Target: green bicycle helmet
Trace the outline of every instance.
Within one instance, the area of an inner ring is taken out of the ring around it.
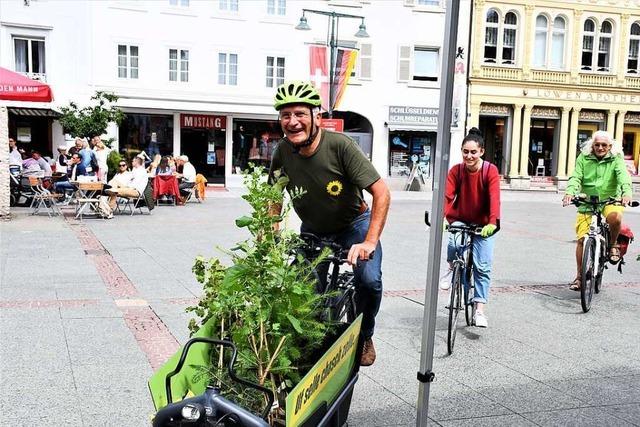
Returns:
[[[293,81],[289,82],[286,82],[278,87],[274,99],[274,108],[278,111],[285,106],[291,104],[306,104],[315,107],[319,107],[321,104],[321,98],[319,92],[311,83],[302,81]]]

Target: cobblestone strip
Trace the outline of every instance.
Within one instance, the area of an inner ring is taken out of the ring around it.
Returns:
[[[92,260],[107,289],[109,294],[122,312],[126,324],[136,340],[140,348],[145,354],[151,366],[155,370],[177,351],[179,344],[162,321],[150,307],[145,300],[140,299],[140,295],[135,286],[93,233],[79,221],[74,220],[72,211],[65,211],[64,215],[65,219],[71,226],[88,258]]]
[[[0,308],[6,309],[15,308],[32,309],[45,308],[49,308],[53,307],[58,308],[72,308],[90,306],[94,306],[98,304],[98,300],[92,299],[79,299],[75,300],[46,300],[4,301],[0,301]]]
[[[109,295],[115,298],[139,297],[139,293],[133,284],[124,273],[112,257],[106,253],[101,253],[103,254],[87,255],[94,263],[98,272],[102,278],[107,288]]]
[[[120,307],[124,315],[124,320],[137,341],[140,347],[146,355],[149,362],[153,370],[155,370],[165,363],[169,357],[175,353],[179,348],[179,344],[169,331],[162,321],[158,317],[149,306],[144,307]]]

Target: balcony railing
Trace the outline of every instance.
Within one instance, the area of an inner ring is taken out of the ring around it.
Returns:
[[[612,75],[590,74],[580,74],[580,79],[579,81],[581,85],[593,86],[606,87],[611,87],[615,86],[616,80],[616,76]]]
[[[522,80],[522,70],[517,68],[495,67],[491,67],[483,66],[481,69],[483,78],[495,79],[508,80]]]
[[[557,71],[537,70],[531,70],[531,80],[537,82],[560,83],[565,84],[569,82],[570,73],[566,72]]]
[[[44,73],[40,73],[22,72],[18,72],[18,73],[23,75],[34,80],[37,80],[46,83],[46,74]]]
[[[640,77],[635,77],[627,76],[625,79],[625,84],[627,88],[640,89]]]

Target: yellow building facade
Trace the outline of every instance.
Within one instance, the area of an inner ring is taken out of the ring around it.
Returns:
[[[562,190],[574,168],[582,144],[597,130],[607,130],[622,144],[627,167],[635,183],[639,183],[638,164],[640,153],[640,0],[563,0],[495,1],[475,0],[473,4],[469,89],[469,106],[468,127],[478,127],[485,136],[487,160],[495,163],[512,188],[526,188],[540,186],[557,186]]]

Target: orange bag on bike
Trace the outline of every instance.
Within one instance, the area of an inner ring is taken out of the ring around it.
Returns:
[[[617,240],[617,244],[619,245],[621,259],[627,252],[629,244],[633,241],[634,237],[633,233],[628,225],[622,224]]]

